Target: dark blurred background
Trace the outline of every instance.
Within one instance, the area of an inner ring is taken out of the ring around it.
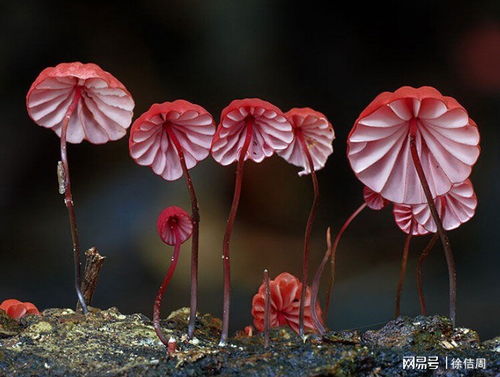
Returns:
[[[345,154],[346,136],[358,114],[378,93],[405,85],[431,85],[462,103],[480,128],[482,152],[471,176],[480,202],[474,219],[450,233],[458,270],[458,324],[478,329],[484,339],[498,335],[500,242],[498,223],[499,200],[500,40],[500,3],[496,1],[456,2],[436,1],[368,3],[351,2],[333,3],[250,0],[226,1],[149,1],[127,6],[127,2],[57,2],[28,0],[20,2],[4,2],[0,7],[0,210],[0,299],[15,298],[34,302],[39,308],[74,306],[75,298],[72,286],[72,258],[66,210],[57,189],[55,169],[59,154],[59,138],[51,131],[35,125],[27,116],[24,97],[31,83],[43,68],[70,61],[94,62],[120,79],[134,96],[136,117],[153,103],[183,98],[206,107],[217,120],[220,112],[233,98],[261,97],[285,110],[297,106],[310,106],[326,114],[335,127],[334,153],[318,175],[323,199],[314,231],[311,263],[315,269],[325,249],[324,232],[330,224],[337,231],[347,216],[362,202],[361,185],[351,171]],[[175,204],[190,209],[184,181],[165,182],[148,168],[137,166],[129,156],[126,138],[104,145],[70,145],[69,156],[82,248],[95,245],[107,257],[93,305],[104,308],[116,306],[125,313],[142,312],[150,316],[153,299],[167,266],[172,251],[162,244],[155,230],[156,217],[164,207]],[[233,268],[232,330],[251,324],[251,298],[260,285],[263,268],[269,268],[273,277],[284,270],[300,276],[303,231],[312,197],[310,178],[297,176],[298,169],[275,156],[259,164],[247,163],[241,202],[232,242]],[[391,319],[404,235],[393,222],[390,208],[379,212],[366,210],[350,227],[339,247],[338,276],[330,325],[335,329],[361,328]],[[200,310],[221,316],[222,301],[221,243],[233,190],[234,166],[222,167],[209,158],[191,171],[201,204]],[[436,247],[425,266],[425,285],[430,313],[448,313],[448,285],[446,264],[440,247]],[[174,280],[164,301],[164,313],[189,303],[189,247],[186,243]],[[413,242],[403,300],[403,314],[416,315],[418,311],[414,274],[416,258],[427,240],[418,238]]]

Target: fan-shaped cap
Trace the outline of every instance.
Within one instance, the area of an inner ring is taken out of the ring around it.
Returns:
[[[411,229],[412,235],[424,235],[430,233],[420,224],[419,224],[413,211],[413,205],[398,204],[394,204],[393,213],[395,221],[398,226],[404,233],[409,234]]]
[[[68,126],[67,135],[67,141],[71,143],[79,143],[84,139],[95,144],[100,144],[119,139],[126,135],[126,131],[132,120],[134,104],[132,97],[123,84],[110,74],[93,63],[83,64],[79,62],[72,63],[62,63],[54,67],[47,68],[41,72],[28,91],[26,98],[26,103],[29,116],[39,125],[53,130],[57,135],[61,137],[62,122],[78,91],[81,96],[74,111],[71,115]]]
[[[300,176],[311,173],[306,155],[298,138],[300,132],[303,137],[312,159],[313,160],[314,170],[319,170],[324,166],[328,157],[333,151],[332,143],[335,137],[333,128],[326,116],[319,112],[309,108],[293,108],[284,114],[292,126],[294,134],[293,141],[284,149],[277,153],[288,162],[304,169],[298,173]]]
[[[161,104],[153,104],[150,109],[139,117],[132,125],[129,142],[130,155],[139,165],[150,166],[155,173],[170,181],[180,178],[183,173],[177,148],[172,138],[171,133],[177,139],[185,159],[188,170],[208,156],[213,136],[215,132],[215,126],[212,116],[202,107],[184,100],[177,100],[172,102],[165,102]]]
[[[372,190],[379,193],[385,198],[394,203],[415,204],[427,202],[415,169],[411,155],[409,139],[410,122],[414,121],[416,126],[416,145],[420,160],[433,197],[445,194],[453,184],[462,182],[470,175],[471,169],[479,155],[479,133],[476,125],[469,117],[465,109],[453,98],[441,95],[436,89],[429,87],[414,88],[410,87],[403,87],[393,92],[383,92],[361,113],[348,137],[348,157],[352,168],[359,179]]]
[[[279,108],[266,101],[255,98],[232,101],[222,112],[220,120],[212,145],[211,152],[214,159],[219,163],[225,166],[237,161],[246,138],[246,126],[249,121],[252,127],[252,138],[244,160],[250,159],[256,162],[261,162],[264,158],[269,157],[275,152],[285,149],[293,140],[292,127]]]
[[[441,218],[442,223],[445,230],[452,230],[471,219],[474,215],[477,204],[477,198],[470,180],[466,180],[465,182],[454,185],[449,192],[434,199],[436,209]],[[427,232],[435,233],[437,228],[433,219],[427,203],[408,206],[397,206],[401,212],[403,207],[407,217],[410,216],[417,222],[419,227],[423,228]],[[396,221],[402,230],[408,233],[409,228],[402,220],[402,216],[396,213],[396,206],[394,207]]]
[[[287,325],[291,327],[294,331],[298,333],[299,327],[299,309],[302,284],[298,278],[288,273],[284,272],[279,275],[273,280],[270,281],[271,304],[270,317],[270,327],[277,327]],[[255,328],[260,331],[264,331],[265,287],[263,283],[259,288],[258,293],[254,295],[252,302],[252,314]],[[311,289],[307,286],[305,301],[304,324],[305,328],[310,331],[316,331],[311,315]],[[316,311],[321,319],[321,309],[318,302]]]
[[[22,302],[18,300],[14,299],[8,299],[3,301],[0,305],[0,310],[5,311],[8,316],[12,318],[17,320],[21,318],[26,315],[39,315],[40,313],[38,309],[37,309],[35,305],[29,302]]]
[[[375,192],[366,186],[364,186],[363,191],[363,195],[365,202],[370,209],[376,210],[380,210],[386,206],[390,202],[385,199],[378,193]]]
[[[176,206],[170,206],[163,210],[159,216],[157,222],[157,230],[163,242],[169,245],[174,245],[177,243],[183,243],[191,236],[193,227],[192,221],[188,213],[181,208]]]

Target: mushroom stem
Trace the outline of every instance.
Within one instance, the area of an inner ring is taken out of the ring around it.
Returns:
[[[406,273],[408,257],[410,244],[412,238],[413,228],[413,220],[410,226],[410,230],[408,235],[406,236],[404,244],[401,262],[400,269],[400,273],[396,291],[395,308],[395,318],[399,317],[400,313],[401,297],[402,290]]]
[[[329,248],[328,254],[325,255],[321,264],[316,273],[315,280],[313,284],[313,291],[314,293],[314,284],[317,284],[316,291],[319,292],[319,287],[321,276],[328,259],[330,259],[331,265],[331,272],[329,282],[327,287],[325,307],[324,314],[324,319],[328,318],[328,314],[334,285],[335,281],[336,267],[336,261],[337,251],[338,245],[343,234],[348,227],[355,218],[366,208],[367,204],[363,203],[352,213],[342,226],[336,236],[334,241],[333,248]],[[316,302],[318,294],[317,292],[315,296],[313,293],[313,297]],[[312,310],[316,310],[313,305]]]
[[[252,138],[254,120],[249,117],[245,121],[245,139],[239,155],[236,171],[235,186],[234,194],[229,216],[227,222],[223,242],[223,292],[223,319],[221,336],[219,344],[220,346],[224,346],[227,341],[229,329],[230,296],[231,294],[230,269],[230,241],[239,203],[243,178],[243,170],[245,158]]]
[[[434,246],[438,239],[439,235],[435,233],[421,254],[418,260],[416,270],[416,276],[418,296],[422,315],[427,315],[427,312],[425,299],[423,289],[422,267],[425,260]]]
[[[153,313],[153,326],[156,333],[161,342],[168,348],[169,344],[169,339],[163,333],[161,329],[160,322],[160,312],[162,299],[171,279],[172,279],[179,258],[181,243],[179,240],[179,235],[177,234],[177,230],[174,229],[176,241],[176,243],[174,247],[174,251],[169,268],[160,287],[158,291],[154,302]]]
[[[304,137],[302,132],[298,131],[296,135],[300,143],[307,160],[311,175],[314,193],[313,200],[308,219],[306,225],[304,238],[303,259],[302,288],[301,293],[299,315],[299,336],[304,337],[304,321],[305,303],[307,286],[310,249],[310,241],[313,223],[315,219],[319,202],[319,186],[316,174],[315,173],[314,164]]]
[[[199,225],[200,219],[198,202],[193,183],[187,167],[182,147],[173,131],[167,125],[166,130],[178,153],[181,166],[186,181],[186,185],[190,196],[191,204],[191,218],[193,226],[191,246],[191,284],[190,313],[188,327],[188,337],[189,339],[193,338],[195,329],[197,310],[198,288],[198,260],[199,238]]]
[[[450,242],[446,232],[443,227],[440,217],[436,209],[432,195],[419,158],[416,143],[416,135],[417,121],[413,117],[410,121],[409,131],[410,143],[410,149],[414,165],[421,184],[434,221],[436,225],[444,251],[448,267],[449,281],[449,304],[450,318],[453,325],[455,327],[456,319],[456,271],[454,259],[450,244]]]
[[[271,302],[270,295],[270,287],[269,274],[267,269],[265,269],[264,272],[265,299],[264,316],[264,347],[267,348],[269,347],[269,341],[270,321],[270,306]]]
[[[77,85],[71,104],[66,112],[62,122],[60,140],[61,163],[57,166],[62,166],[62,172],[59,172],[60,188],[60,193],[64,195],[64,201],[68,211],[74,259],[75,287],[79,303],[84,314],[88,313],[87,306],[81,290],[81,272],[80,249],[80,245],[73,199],[72,195],[68,160],[67,155],[67,132],[71,116],[76,109],[81,97],[81,88]]]

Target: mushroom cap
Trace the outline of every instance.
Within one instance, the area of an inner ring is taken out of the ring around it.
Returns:
[[[37,309],[35,305],[29,302],[22,302],[18,300],[14,299],[8,299],[3,301],[0,305],[0,310],[5,311],[8,316],[12,318],[17,320],[28,314],[35,315],[39,315],[40,313],[38,309]]]
[[[416,119],[416,142],[418,154],[433,197],[442,195],[449,191],[453,184],[462,182],[470,176],[471,169],[479,155],[479,134],[477,126],[469,117],[467,111],[454,99],[443,95],[432,87],[411,88],[403,87],[393,92],[384,92],[377,96],[358,117],[349,135],[347,153],[352,168],[359,179],[372,190],[379,193],[391,202],[405,204],[417,204],[427,202],[415,169],[410,151],[409,124],[412,119]]]
[[[394,204],[393,211],[394,218],[397,225],[404,233],[409,234],[412,228],[412,235],[417,236],[421,235],[425,235],[429,233],[417,220],[415,215],[412,209],[413,205],[398,204]]]
[[[167,125],[177,139],[182,149],[188,170],[200,161],[206,158],[209,153],[213,136],[215,132],[215,126],[212,116],[202,107],[184,100],[177,100],[172,102],[165,102],[161,104],[154,104],[133,123],[130,134],[129,143],[130,155],[139,165],[150,166],[154,172],[166,180],[172,181],[181,177],[183,173],[178,152],[166,129]]]
[[[370,209],[376,210],[380,210],[384,208],[384,207],[390,202],[385,199],[378,193],[375,192],[366,186],[364,186],[363,191],[363,195],[365,202]]]
[[[169,245],[176,245],[177,242],[182,243],[186,241],[192,235],[193,226],[191,218],[187,212],[181,208],[176,206],[170,206],[163,210],[160,214],[157,221],[157,230],[163,242]]]
[[[249,159],[257,163],[270,156],[275,152],[285,149],[293,140],[292,127],[279,108],[266,101],[256,98],[234,100],[222,111],[219,124],[212,144],[211,151],[213,158],[224,167],[238,160],[246,137],[246,120],[251,118],[253,127],[252,139],[244,159],[245,161]]]
[[[297,137],[297,133],[301,132],[312,159],[315,171],[323,168],[329,155],[333,153],[332,143],[335,137],[333,127],[324,114],[309,108],[293,108],[284,115],[292,126],[294,133],[293,141],[283,150],[277,153],[288,162],[304,169],[298,173],[300,176],[311,173],[308,161],[301,144]]]
[[[270,308],[270,327],[277,327],[285,325],[289,325],[294,331],[298,333],[299,327],[299,318],[300,300],[302,285],[299,279],[291,274],[284,272],[279,275],[273,280],[270,281],[271,303]],[[266,285],[262,284],[259,288],[258,293],[254,295],[252,302],[252,310],[253,322],[256,329],[260,331],[264,330],[265,287]],[[311,331],[316,331],[311,315],[311,289],[307,286],[305,300],[304,323],[305,329]],[[321,308],[317,302],[317,313],[321,319]]]
[[[80,88],[81,98],[70,118],[67,133],[67,141],[71,143],[80,143],[84,139],[94,144],[101,144],[119,139],[125,136],[133,115],[134,102],[131,95],[122,83],[109,73],[92,63],[72,62],[74,63],[62,63],[54,67],[50,67],[43,70],[32,84],[26,96],[26,104],[29,115],[37,125],[52,129],[60,138],[63,120],[74,98],[77,88]]]

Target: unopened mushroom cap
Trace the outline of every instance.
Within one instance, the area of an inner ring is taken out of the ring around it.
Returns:
[[[130,126],[133,114],[134,102],[131,95],[122,83],[109,73],[92,63],[85,64],[78,62],[72,63],[62,63],[54,67],[50,67],[43,70],[32,84],[26,96],[26,103],[29,116],[39,125],[51,129],[60,137],[62,122],[77,92],[80,91],[81,97],[70,119],[67,132],[67,141],[71,143],[80,143],[83,139],[95,144],[100,144],[119,139],[126,135],[127,129]]]
[[[278,151],[285,149],[293,140],[292,127],[279,108],[266,101],[256,98],[234,100],[222,111],[219,124],[212,145],[211,152],[214,159],[220,164],[225,166],[237,161],[246,138],[246,124],[250,119],[252,126],[252,139],[245,156],[245,160],[249,159],[260,163],[264,158],[269,157]]]
[[[376,97],[360,115],[348,137],[348,157],[352,168],[361,182],[393,203],[412,204],[424,203],[426,199],[412,160],[409,141],[409,125],[411,120],[416,120],[416,144],[419,157],[433,197],[442,195],[449,191],[453,184],[462,182],[470,175],[471,169],[479,156],[479,133],[476,124],[470,119],[466,110],[454,99],[443,95],[432,87],[411,88],[403,87],[393,92],[385,92]]]
[[[163,210],[159,216],[157,222],[157,230],[163,242],[169,245],[174,245],[185,242],[192,234],[193,226],[192,221],[188,213],[181,208],[176,206],[170,206]]]
[[[161,104],[154,104],[133,123],[130,134],[129,143],[130,155],[139,165],[150,166],[155,173],[170,181],[180,178],[183,174],[177,149],[167,131],[167,127],[176,137],[182,149],[188,170],[208,156],[213,136],[215,132],[215,125],[211,114],[202,107],[184,100],[177,100],[172,102],[165,102]]]
[[[298,173],[301,176],[310,173],[309,163],[300,142],[297,137],[298,132],[302,133],[307,147],[313,161],[314,170],[318,170],[324,167],[329,156],[333,151],[332,143],[335,137],[333,127],[324,114],[309,108],[293,108],[284,114],[292,126],[294,133],[293,141],[283,150],[277,153],[288,162],[304,169]]]

